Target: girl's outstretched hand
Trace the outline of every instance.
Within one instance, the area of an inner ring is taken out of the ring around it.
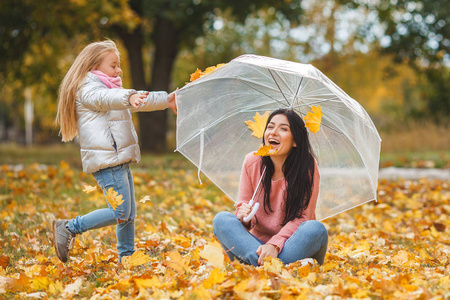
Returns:
[[[147,92],[143,93],[137,93],[130,96],[128,100],[131,106],[137,109],[139,108],[141,104],[146,102],[145,97],[146,99],[149,93],[150,92]]]
[[[176,91],[171,93],[168,96],[168,102],[169,108],[171,108],[176,116],[177,112],[177,108],[175,99],[175,95]]]
[[[276,258],[278,257],[279,252],[277,246],[270,244],[264,244],[259,247],[256,252],[259,257],[258,262],[259,265],[262,265],[264,262],[264,258],[271,256],[271,257]]]

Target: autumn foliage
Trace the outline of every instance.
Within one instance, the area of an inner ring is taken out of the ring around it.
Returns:
[[[77,299],[132,299],[136,298],[165,299],[324,299],[445,299],[450,297],[450,237],[449,233],[450,193],[449,182],[427,180],[390,182],[379,181],[378,202],[368,203],[324,221],[329,233],[329,249],[323,266],[303,265],[299,262],[284,267],[277,259],[268,259],[264,265],[256,268],[235,262],[231,263],[214,237],[212,230],[212,220],[215,214],[223,210],[233,211],[233,203],[208,181],[199,186],[195,169],[182,167],[178,164],[161,166],[157,171],[134,169],[138,216],[136,226],[136,254],[118,266],[114,226],[90,231],[78,237],[68,263],[64,264],[57,259],[51,242],[50,225],[54,218],[68,218],[106,206],[104,197],[92,178],[62,162],[59,166],[28,165],[22,168],[3,165],[0,169],[0,298]],[[111,198],[120,200],[118,196],[110,194]]]

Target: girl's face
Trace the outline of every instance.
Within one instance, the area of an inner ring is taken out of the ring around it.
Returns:
[[[264,134],[264,140],[266,145],[272,145],[273,150],[277,150],[279,151],[275,154],[271,157],[287,157],[287,156],[292,148],[297,146],[294,140],[291,130],[289,122],[287,118],[284,114],[276,114],[270,121],[267,126],[266,130]]]
[[[120,63],[118,55],[115,51],[111,51],[110,53],[106,55],[104,59],[101,62],[95,69],[96,70],[100,71],[111,77],[115,77],[119,76],[122,70],[120,68]]]

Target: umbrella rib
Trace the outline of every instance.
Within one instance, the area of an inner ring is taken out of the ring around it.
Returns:
[[[262,94],[275,101],[282,105],[285,105],[282,102],[270,96],[265,93],[264,93],[261,91],[260,91],[257,89],[246,83],[246,82],[242,80],[240,81],[249,87]]]
[[[324,102],[330,102],[336,99],[339,99],[337,98],[333,99],[328,99],[322,100],[318,100],[314,102],[312,102],[308,104],[299,104],[292,107],[295,108],[296,108],[304,106],[308,106],[318,104]]]
[[[272,78],[276,84],[279,90],[285,99],[289,106],[290,108],[291,106],[291,105],[281,89],[281,88],[276,80],[273,75],[270,69],[268,69],[269,72]]]
[[[293,99],[295,100],[293,101],[297,101],[295,102],[300,103],[296,100],[294,99],[297,99],[297,96],[299,91],[304,77],[302,77],[299,84],[296,92]],[[293,105],[292,108],[294,107]]]

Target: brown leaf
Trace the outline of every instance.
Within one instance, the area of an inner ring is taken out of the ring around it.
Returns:
[[[2,267],[3,269],[7,269],[6,268],[9,264],[10,258],[8,256],[4,255],[3,255],[1,256],[0,257],[0,267]]]

